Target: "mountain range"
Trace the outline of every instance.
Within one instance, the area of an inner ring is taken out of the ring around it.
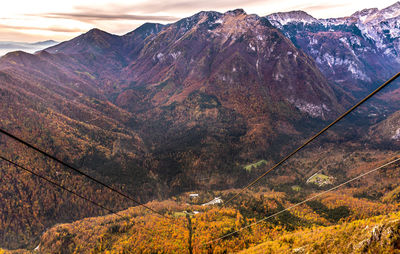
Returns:
[[[366,9],[359,11],[348,17],[341,18],[317,19],[302,11],[296,11],[285,13],[276,13],[267,16],[268,20],[279,29],[298,47],[314,59],[318,67],[329,81],[334,82],[353,94],[357,95],[371,90],[375,84],[381,82],[400,68],[399,52],[399,29],[400,1],[390,6],[381,10],[375,9]]]
[[[117,187],[145,202],[156,198],[163,199],[194,189],[225,189],[242,186],[264,169],[244,170],[242,166],[263,160],[276,161],[307,137],[315,132],[400,69],[400,2],[381,10],[369,9],[358,12],[349,17],[332,19],[316,19],[302,11],[272,14],[265,17],[250,15],[239,9],[224,13],[204,11],[167,25],[148,23],[122,36],[115,35],[96,29],[33,54],[20,51],[11,52],[0,58],[0,127],[69,162],[107,183]],[[0,246],[9,248],[32,247],[37,243],[37,236],[53,224],[105,213],[62,194],[49,193],[48,188],[24,173],[7,166],[0,174],[0,193],[5,201],[0,210]],[[400,146],[399,129],[399,87],[398,82],[352,116],[351,120],[343,123],[342,129],[332,130],[326,138],[314,147],[326,143],[350,142],[355,146],[370,144],[373,149],[396,149]],[[2,136],[0,142],[4,155],[24,165],[33,167],[59,181],[74,186],[87,195],[117,209],[123,209],[134,205],[115,198],[111,193],[28,150]],[[309,172],[291,171],[293,181]],[[47,193],[43,202],[40,193]],[[23,201],[16,203],[11,196]]]
[[[52,40],[48,40],[46,41],[31,43],[21,42],[1,41],[0,44],[0,56],[2,56],[9,52],[20,50],[27,51],[25,52],[33,53],[37,51],[42,50],[48,47],[58,44],[58,42]]]

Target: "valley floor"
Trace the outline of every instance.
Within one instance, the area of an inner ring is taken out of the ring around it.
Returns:
[[[398,199],[400,188],[395,189],[387,195],[376,201],[353,197],[354,189],[349,188],[327,194],[316,200],[307,203],[264,222],[255,225],[218,241],[210,242],[214,239],[233,232],[285,207],[291,206],[296,201],[284,192],[264,191],[256,193],[248,192],[231,207],[224,208],[219,205],[201,206],[203,202],[215,196],[219,196],[225,199],[237,190],[230,190],[218,192],[198,192],[199,197],[190,197],[188,193],[160,202],[151,202],[147,204],[154,209],[163,213],[167,218],[152,214],[142,208],[134,207],[120,212],[116,215],[110,215],[83,219],[72,223],[56,225],[44,233],[36,250],[2,251],[6,253],[189,253],[189,231],[186,213],[191,213],[193,253],[361,253],[398,253],[400,246],[400,216]]]

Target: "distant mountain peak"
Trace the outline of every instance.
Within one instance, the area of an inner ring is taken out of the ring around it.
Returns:
[[[377,8],[366,8],[368,9],[364,9],[360,11],[357,11],[350,16],[368,15],[378,12],[380,10]]]
[[[298,10],[297,11],[283,12],[274,13],[267,16],[267,20],[274,22],[274,23],[279,22],[280,25],[285,25],[288,23],[294,22],[311,23],[319,23],[318,19],[315,18],[304,11]]]
[[[374,24],[390,19],[395,18],[400,16],[400,2],[397,2],[392,5],[380,10],[377,8],[364,9],[360,11],[358,11],[351,15],[351,17],[358,19],[361,23],[370,23]]]
[[[135,34],[141,34],[145,37],[146,37],[152,34],[157,33],[164,27],[166,26],[164,25],[159,23],[155,23],[147,22],[142,25],[138,27],[134,30],[126,34],[125,35],[125,36],[129,36]]]
[[[45,41],[41,41],[33,43],[31,44],[34,45],[53,45],[58,43],[57,41],[51,40],[47,40]]]
[[[383,10],[396,8],[400,8],[400,1],[398,1],[393,4],[383,9]]]
[[[233,16],[242,15],[247,15],[247,14],[244,10],[239,8],[240,9],[231,10],[226,12],[225,14],[230,15],[235,15]]]
[[[97,28],[92,28],[92,29],[82,35],[113,35],[105,31],[101,30]]]
[[[392,5],[385,8],[380,11],[381,13],[386,15],[387,19],[390,15],[391,17],[392,18],[400,15],[400,0]]]
[[[195,14],[187,18],[185,18],[174,23],[184,27],[186,28],[183,30],[189,30],[196,25],[201,24],[208,26],[208,25],[213,26],[217,24],[222,24],[224,19],[225,20],[229,17],[234,19],[237,17],[244,15],[248,16],[246,12],[242,9],[237,9],[233,10],[230,10],[224,13],[222,13],[214,11],[202,11]]]
[[[20,65],[22,64],[23,65],[24,63],[33,61],[36,59],[37,59],[35,55],[19,50],[17,51],[9,52],[1,58],[3,61],[11,63],[13,65],[17,64]]]
[[[80,35],[68,41],[66,41],[46,49],[50,53],[60,53],[60,52],[68,54],[73,54],[87,52],[92,52],[103,53],[105,49],[110,49],[116,47],[114,46],[119,46],[120,42],[120,36],[111,34],[97,28],[93,28],[87,32]]]
[[[75,38],[76,39],[80,41],[87,41],[85,42],[91,41],[95,43],[101,43],[103,44],[108,42],[114,38],[118,37],[120,36],[114,35],[105,31],[101,30],[97,28],[93,28],[87,32]]]
[[[5,58],[12,57],[18,56],[16,57],[23,56],[33,55],[31,54],[21,50],[18,50],[16,51],[10,52],[8,53],[4,56]]]

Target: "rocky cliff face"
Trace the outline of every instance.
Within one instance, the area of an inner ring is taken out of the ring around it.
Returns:
[[[374,9],[366,9],[355,13],[349,17],[329,19],[316,19],[303,12],[278,13],[267,16],[268,20],[292,40],[295,45],[312,57],[329,81],[336,83],[356,96],[360,96],[374,87],[379,83],[393,75],[400,69],[400,49],[399,45],[400,39],[400,3],[398,2],[382,10]]]
[[[145,86],[154,92],[152,102],[156,105],[166,105],[184,100],[191,92],[201,90],[206,93],[217,96],[222,105],[240,112],[250,109],[246,97],[258,98],[260,104],[266,104],[266,99],[283,102],[294,106],[313,117],[326,119],[340,111],[340,107],[333,91],[317,68],[313,60],[299,50],[278,31],[272,27],[268,21],[255,15],[248,15],[241,10],[235,10],[224,14],[213,12],[203,12],[165,27],[161,32],[157,34],[145,45],[138,58],[133,60],[123,72],[124,80],[130,80],[138,86]],[[154,87],[169,81],[170,90],[168,96],[165,90],[159,91]],[[260,113],[253,111],[252,116]]]

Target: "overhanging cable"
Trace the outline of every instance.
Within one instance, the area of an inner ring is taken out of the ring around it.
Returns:
[[[367,96],[352,107],[340,116],[335,120],[309,139],[303,144],[296,149],[273,166],[257,178],[251,182],[231,198],[226,201],[223,206],[224,206],[239,196],[239,195],[252,186],[260,180],[271,171],[278,167],[310,143],[342,119],[358,107],[380,91],[400,76],[400,72],[399,72]]]
[[[96,183],[101,185],[106,188],[122,196],[131,201],[132,201],[138,205],[143,207],[161,216],[170,219],[157,211],[140,202],[116,189],[104,183],[85,173],[73,166],[38,148],[25,141],[6,131],[0,128],[0,133],[2,133],[7,136],[19,142],[32,149],[53,160],[81,175],[91,180]]]
[[[210,244],[223,239],[241,231],[248,228],[267,220],[276,216],[284,212],[292,209],[307,202],[312,200],[329,192],[337,189],[364,176],[395,163],[396,162],[400,161],[400,157],[385,164],[373,169],[358,176],[338,185],[320,193],[316,195],[305,200],[295,204],[287,208],[281,210],[273,214],[253,223],[241,228],[240,229],[230,233],[217,238],[201,245],[205,245]],[[394,157],[400,156],[400,154],[396,156]]]
[[[62,189],[63,190],[68,192],[88,202],[118,216],[123,217],[112,210],[92,200],[81,195],[50,179],[20,165],[0,155],[0,159],[1,159],[27,172],[49,183]]]

